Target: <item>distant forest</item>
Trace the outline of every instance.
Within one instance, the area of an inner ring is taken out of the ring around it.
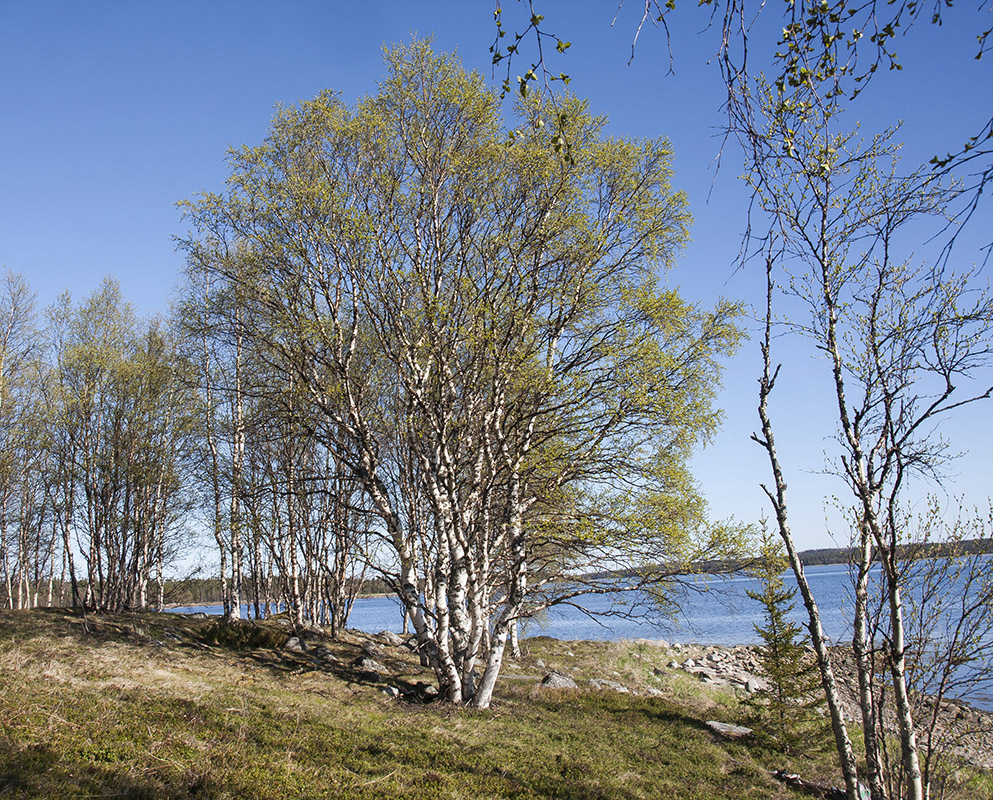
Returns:
[[[936,558],[993,553],[993,542],[987,539],[972,539],[952,543],[928,542],[903,545],[898,548],[901,559]],[[801,562],[806,566],[847,563],[851,562],[859,552],[853,548],[823,548],[807,550],[800,553]]]
[[[961,540],[950,542],[924,542],[898,546],[898,551],[901,561],[925,558],[937,558],[976,555],[993,553],[993,540],[984,538]],[[850,563],[857,559],[859,552],[858,548],[820,548],[801,551],[799,555],[801,563],[805,566],[812,566]],[[711,560],[698,564],[698,571],[703,574],[725,574],[748,570],[753,562],[738,560]]]

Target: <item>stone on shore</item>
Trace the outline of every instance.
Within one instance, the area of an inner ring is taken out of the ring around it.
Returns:
[[[541,685],[547,688],[560,689],[577,689],[578,685],[572,678],[564,674],[557,672],[548,672],[541,681]]]
[[[383,630],[376,636],[387,644],[396,647],[403,645],[404,641],[400,636],[393,632],[388,630]]]

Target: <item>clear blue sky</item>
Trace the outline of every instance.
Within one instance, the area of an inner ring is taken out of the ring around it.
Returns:
[[[185,231],[175,202],[223,186],[226,148],[263,140],[275,106],[308,99],[324,88],[337,89],[348,103],[374,91],[382,71],[381,48],[417,35],[434,35],[437,49],[458,51],[465,65],[489,76],[493,2],[376,0],[359,3],[218,1],[206,2],[52,2],[0,3],[0,265],[24,274],[44,306],[66,289],[79,299],[94,290],[103,276],[114,275],[140,312],[165,312],[182,267],[172,239]],[[687,191],[696,221],[691,244],[670,279],[691,300],[710,304],[719,294],[756,301],[761,277],[732,269],[744,224],[747,195],[737,179],[742,157],[730,148],[716,174],[723,85],[711,60],[717,39],[693,1],[672,26],[675,75],[667,75],[669,61],[661,31],[644,32],[634,62],[628,63],[639,3],[630,0],[612,28],[617,3],[604,0],[544,2],[548,27],[574,46],[552,66],[573,76],[571,90],[589,98],[593,109],[609,116],[612,133],[670,137],[675,150],[676,186]],[[943,29],[920,30],[898,44],[906,67],[897,77],[884,76],[853,112],[868,132],[904,118],[905,159],[922,162],[966,139],[993,110],[990,63],[974,61],[975,35],[991,15],[955,7]],[[790,474],[796,534],[802,547],[831,546],[822,498],[842,488],[821,474],[832,428],[816,421],[831,413],[825,367],[806,355],[793,359],[775,401],[782,455]],[[763,512],[763,498],[757,485],[768,473],[761,451],[747,437],[756,427],[757,344],[751,341],[729,368],[721,404],[728,416],[720,437],[696,459],[697,474],[716,516],[753,521]],[[993,403],[967,411],[948,432],[953,445],[971,453],[956,464],[952,491],[977,504],[990,495]],[[993,238],[993,209],[987,200],[955,253],[963,264],[980,259],[979,245]],[[523,20],[523,5],[503,0],[508,29]]]

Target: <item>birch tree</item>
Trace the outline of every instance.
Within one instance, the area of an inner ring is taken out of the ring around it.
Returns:
[[[107,279],[101,288],[76,307],[67,294],[50,310],[47,411],[51,434],[48,440],[56,477],[51,486],[67,554],[78,552],[86,570],[86,595],[74,599],[88,607],[105,612],[162,605],[165,566],[174,556],[183,531],[180,523],[190,438],[190,404],[177,379],[178,359],[167,332],[154,323],[141,323],[121,296],[117,283]]]
[[[38,479],[37,452],[41,430],[38,424],[38,360],[40,356],[40,337],[36,327],[34,297],[22,276],[6,271],[0,283],[0,575],[5,606],[17,608],[35,606],[41,577],[51,577],[51,564],[54,554],[42,534],[44,510],[43,489]]]
[[[684,196],[670,187],[670,153],[666,140],[632,141],[604,138],[603,122],[573,98],[564,118],[572,144],[568,158],[546,107],[522,102],[510,132],[501,127],[497,97],[454,61],[419,42],[386,54],[387,74],[377,93],[350,110],[331,92],[279,114],[264,145],[232,152],[228,191],[188,205],[197,234],[186,245],[200,264],[223,264],[201,255],[240,246],[246,256],[242,271],[215,269],[218,280],[236,283],[255,319],[250,329],[228,314],[227,336],[239,331],[285,385],[297,386],[320,416],[312,431],[358,482],[375,516],[387,570],[412,621],[422,655],[434,668],[444,696],[452,702],[488,706],[509,630],[516,620],[566,596],[618,588],[618,579],[581,580],[595,557],[636,581],[649,565],[699,544],[688,530],[663,542],[664,511],[694,502],[685,464],[691,449],[718,421],[712,402],[720,357],[736,345],[735,306],[697,310],[660,285],[657,271],[671,265],[686,237],[689,219]]]
[[[991,395],[991,390],[976,382],[990,365],[993,302],[970,268],[954,274],[949,267],[921,264],[899,254],[911,225],[942,216],[954,192],[923,170],[900,176],[891,132],[863,144],[854,133],[835,133],[835,108],[821,105],[802,86],[793,91],[760,86],[765,130],[753,139],[751,179],[757,198],[774,223],[768,240],[770,273],[774,259],[787,271],[781,287],[806,312],[792,316],[790,329],[809,337],[826,358],[833,388],[839,448],[837,466],[852,499],[850,517],[861,562],[857,565],[854,650],[856,656],[870,791],[873,797],[926,797],[910,687],[905,597],[907,582],[900,546],[908,540],[901,500],[914,480],[939,478],[949,454],[934,427],[952,412]],[[884,743],[871,682],[877,658],[869,624],[869,567],[875,563],[882,569],[881,597],[886,619],[884,657],[902,745],[899,774],[884,775],[881,753]],[[762,395],[763,437],[779,485],[781,470],[769,431],[767,398],[774,382],[767,335]],[[782,495],[770,493],[778,512],[786,504]]]

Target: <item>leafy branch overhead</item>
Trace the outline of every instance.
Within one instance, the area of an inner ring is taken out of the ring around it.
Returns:
[[[968,16],[974,28],[975,58],[980,61],[989,50],[992,29],[981,13],[989,8],[988,0],[973,10],[942,3],[835,0],[786,0],[776,6],[745,0],[698,0],[706,28],[714,33],[713,52],[726,86],[725,104],[731,130],[750,129],[755,111],[748,84],[761,75],[782,92],[800,88],[825,107],[840,111],[841,103],[863,94],[877,73],[902,70],[901,40],[923,21],[939,28],[949,15]],[[512,45],[501,46],[506,36],[506,13],[498,3],[496,14],[497,35],[492,49],[494,64],[506,63],[505,93],[510,91],[511,60],[527,52],[528,69],[517,77],[518,90],[525,93],[535,88],[552,93],[554,72],[547,43],[555,42],[560,53],[570,46],[550,31],[540,2],[526,0],[528,20],[517,23]],[[970,187],[972,200],[963,214],[971,214],[986,184],[993,178],[993,115],[974,132],[942,151],[938,142],[932,163],[937,171],[971,170]],[[672,62],[670,21],[675,25],[676,0],[642,0],[632,27],[632,59],[646,26],[661,27]],[[622,0],[616,6],[603,4],[604,13],[612,15],[615,26],[626,3]],[[517,0],[514,9],[525,4],[525,0]]]

